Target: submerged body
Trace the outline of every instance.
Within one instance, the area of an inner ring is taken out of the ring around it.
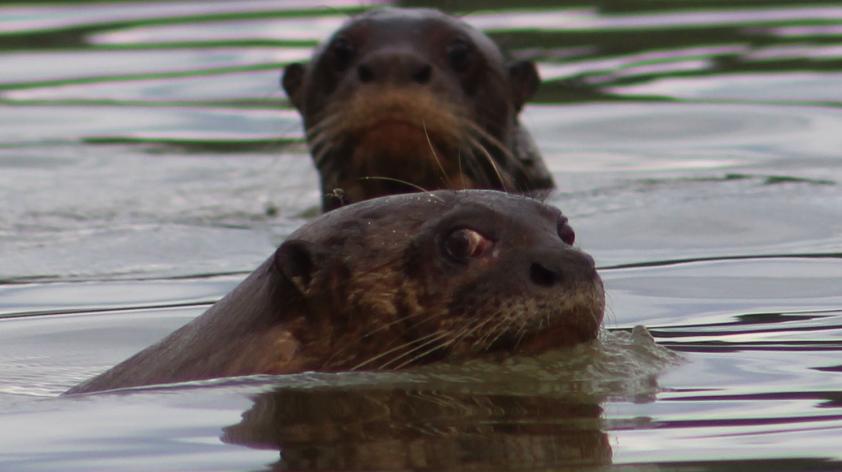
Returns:
[[[68,394],[135,386],[253,374],[282,374],[309,371],[397,369],[441,359],[470,359],[490,352],[535,353],[595,339],[602,321],[604,302],[603,286],[590,257],[572,246],[574,234],[565,217],[556,209],[532,199],[493,191],[441,191],[385,197],[351,205],[325,214],[294,232],[268,259],[231,292],[202,315],[162,340],[100,375],[71,389]]]
[[[528,61],[507,62],[493,40],[459,19],[434,10],[385,8],[370,11],[351,19],[319,48],[309,64],[290,64],[284,72],[283,85],[291,101],[303,117],[310,149],[321,179],[324,210],[378,196],[419,190],[485,188],[516,192],[534,192],[553,188],[553,182],[529,134],[521,125],[517,116],[526,101],[535,93],[540,82],[535,65]]]

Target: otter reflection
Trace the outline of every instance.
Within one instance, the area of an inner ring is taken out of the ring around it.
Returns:
[[[335,387],[314,389],[282,388],[256,396],[253,407],[243,413],[241,423],[224,428],[223,441],[263,449],[278,449],[281,458],[270,470],[437,470],[551,468],[555,470],[580,470],[611,463],[612,452],[606,434],[600,430],[602,409],[596,401],[575,397],[464,393],[433,390]]]

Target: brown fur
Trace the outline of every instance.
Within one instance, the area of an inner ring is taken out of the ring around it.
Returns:
[[[590,257],[570,246],[572,231],[559,211],[534,200],[493,191],[438,191],[370,200],[332,211],[298,229],[276,252],[237,287],[205,313],[171,335],[106,372],[68,391],[75,393],[141,385],[254,374],[281,374],[313,370],[322,371],[396,369],[441,359],[467,359],[492,351],[533,353],[595,339],[603,316],[603,288]],[[485,251],[464,259],[454,259],[444,246],[448,237],[467,229],[486,237]]]
[[[378,196],[424,189],[488,188],[516,192],[531,192],[553,188],[553,181],[527,132],[517,118],[524,104],[536,91],[540,81],[533,63],[526,61],[506,63],[500,50],[486,35],[458,19],[434,10],[385,8],[371,11],[351,19],[317,50],[309,64],[290,64],[285,70],[283,84],[289,98],[302,115],[313,159],[320,174],[324,210]],[[343,200],[331,197],[341,188]]]

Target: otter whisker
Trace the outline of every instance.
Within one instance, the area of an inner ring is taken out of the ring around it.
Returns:
[[[505,335],[511,333],[512,318],[506,317],[503,322],[495,326],[494,330],[498,333],[489,341],[488,347],[492,346],[501,338]]]
[[[456,336],[457,339],[466,338],[485,326],[495,319],[494,317],[488,317],[484,319],[481,319],[471,327],[470,324],[463,332]],[[478,341],[475,341],[470,347],[475,348],[480,345]]]
[[[442,174],[442,182],[446,184],[447,182],[447,173],[444,168],[439,157],[436,152],[435,148],[429,135],[426,123],[422,122],[422,125],[425,137],[433,159],[437,165]]]
[[[337,140],[332,131],[326,130],[324,131],[317,131],[310,136],[309,141],[310,149],[314,152],[324,151],[332,149],[336,144]]]
[[[426,315],[416,322],[406,327],[409,330],[413,330],[423,325],[423,324],[431,322],[443,317],[445,314],[445,312],[437,312],[433,314],[426,313]]]
[[[511,160],[520,164],[520,162],[508,147],[495,137],[475,123],[471,121],[467,121],[465,124],[468,129],[469,130],[499,150],[506,158]]]
[[[403,358],[423,348],[447,338],[452,337],[452,333],[446,332],[448,331],[442,332],[436,331],[434,334],[438,335],[431,339],[420,345],[416,346],[383,364],[379,367],[382,369],[387,369],[390,365]],[[451,340],[443,344],[434,346],[432,349],[425,351],[425,355],[450,344],[452,344],[453,340],[452,338]],[[417,356],[412,359],[415,360],[424,356]],[[406,365],[405,363],[400,365]]]
[[[435,332],[396,346],[388,350],[375,355],[352,367],[348,370],[357,370],[383,357],[406,348],[415,344],[428,340],[432,337],[442,335],[438,332]]]
[[[423,312],[418,312],[403,316],[398,318],[394,320],[384,324],[362,335],[361,334],[361,339],[369,337],[379,332],[389,328],[395,325],[406,321],[413,318],[418,317],[424,314]]]
[[[413,358],[407,360],[395,367],[395,369],[401,369],[407,366],[412,364],[418,360],[438,350],[448,346],[454,343],[457,339],[452,339],[438,346],[436,346],[413,357]]]
[[[520,320],[520,326],[516,332],[517,339],[514,346],[516,349],[520,344],[528,331],[529,323],[529,318],[525,318]]]
[[[305,132],[311,149],[319,147],[327,142],[330,145],[333,141],[337,141],[342,132],[341,125],[341,121],[335,116],[328,117],[317,121],[306,129]]]
[[[364,176],[366,177],[361,177],[357,180],[377,180],[390,181],[400,183],[416,189],[417,190],[423,193],[426,193],[430,196],[443,203],[444,201],[429,190],[422,187],[418,185],[401,179],[383,176]]]
[[[451,342],[448,344],[452,344],[468,337],[476,328],[476,326],[472,327],[469,323],[458,327],[459,331],[451,334],[452,336]]]
[[[379,366],[378,369],[386,369],[388,365],[416,351],[439,341],[444,338],[448,337],[450,333],[444,332],[444,333],[436,331],[430,334],[400,345],[377,355],[351,368],[350,370],[356,370],[388,355],[414,345],[420,342],[420,344],[398,356]]]
[[[418,312],[400,318],[390,322],[385,326],[374,329],[359,337],[360,340],[372,335],[378,331],[392,325],[414,318],[421,317],[420,321],[405,328],[407,330],[411,330],[419,326],[423,323],[445,316],[443,312],[432,315],[422,312]],[[383,356],[412,345],[425,339],[429,339],[430,336],[435,335],[438,331],[436,333],[399,345],[387,352],[379,354],[373,358],[367,360],[361,364],[356,365],[352,370],[371,362]],[[341,354],[354,346],[351,342],[341,350],[334,353],[327,362],[326,365]]]
[[[463,144],[467,144],[467,151],[465,155],[468,158],[464,160],[465,167],[471,177],[478,180],[477,183],[487,186],[492,186],[493,182],[489,178],[478,159],[476,153],[473,152],[473,148],[476,144],[465,138]],[[459,151],[461,156],[462,152],[465,148],[460,146]]]
[[[327,121],[335,121],[340,122],[342,121],[341,114],[341,107],[330,105],[320,112],[315,113],[312,120],[313,123],[319,123]]]
[[[587,315],[593,318],[599,324],[604,317],[603,312],[606,310],[611,310],[605,306],[605,297],[600,302],[600,297],[597,296],[595,292],[591,291],[590,293],[579,295],[578,300],[579,304],[591,306],[601,305],[602,310],[589,310]]]
[[[506,163],[515,165],[519,169],[525,172],[524,162],[507,146],[498,139],[492,135],[475,123],[467,120],[466,127],[476,135],[473,139],[475,148],[490,156],[490,153],[482,143],[486,142],[495,147],[503,156]]]
[[[426,314],[422,312],[418,312],[407,315],[394,320],[367,332],[360,336],[358,340],[361,340],[374,335],[379,332],[400,323]],[[331,365],[334,359],[341,357],[341,355],[356,347],[353,343],[349,343],[332,355],[330,357],[325,363],[325,365]],[[405,344],[394,349],[399,349],[406,346]],[[425,317],[424,319],[430,319],[430,317]],[[370,359],[365,362],[367,362],[374,359]]]
[[[485,348],[487,349],[494,345],[502,336],[509,331],[503,328],[511,323],[511,320],[507,317],[501,317],[497,324],[491,329],[489,331],[490,335],[496,333],[493,338],[488,341]]]
[[[431,315],[429,313],[419,312],[412,314],[400,318],[368,332],[360,337],[360,340],[372,335],[381,329],[385,329],[400,322],[404,322],[412,318],[421,317],[420,321],[405,328],[410,330],[414,329],[426,322],[434,320],[443,316],[444,312],[441,312]],[[415,340],[396,347],[393,351],[413,344],[420,340]],[[421,340],[429,338],[429,335],[419,339]]]
[[[329,130],[334,130],[338,121],[336,117],[327,116],[326,118],[316,121],[305,130],[305,133],[309,136]]]
[[[324,166],[325,159],[329,156],[332,147],[328,146],[323,149],[319,149],[313,148],[313,159],[316,166],[320,168]]]
[[[505,316],[495,316],[490,320],[497,321],[493,328],[487,330],[485,334],[478,340],[478,343],[487,343],[486,348],[487,347],[494,343],[486,341],[493,336],[496,338],[495,333],[497,333],[500,327],[509,322]],[[500,315],[503,313],[498,313]]]
[[[341,122],[336,116],[330,116],[315,122],[304,131],[310,140],[311,144],[313,143],[312,139],[319,135],[325,134],[329,137],[335,137],[341,133]]]
[[[320,131],[314,133],[310,135],[309,145],[311,149],[316,150],[325,148],[329,149],[329,148],[333,147],[332,141],[334,137],[329,133],[325,131]]]
[[[460,148],[458,151],[457,149],[457,161],[458,175],[462,176],[461,180],[462,186],[459,190],[463,190],[467,188],[464,176],[462,165],[462,153]]]
[[[322,135],[320,134],[310,141],[310,149],[313,156],[313,159],[317,166],[323,166],[325,157],[330,155],[330,153],[334,147],[334,145],[330,137],[322,139]]]
[[[309,147],[314,154],[319,154],[319,156],[314,156],[314,161],[318,162],[323,159],[323,155],[338,146],[336,137],[330,131],[321,131],[312,135],[309,141]]]
[[[492,168],[497,179],[503,190],[509,192],[509,186],[507,180],[503,176],[498,167],[494,159],[491,155],[479,141],[475,138],[472,137],[467,139],[472,145],[477,150],[481,151],[482,156],[486,158],[486,160]]]
[[[494,334],[494,330],[489,329],[475,341],[474,346],[480,349],[480,350],[484,350],[488,348],[490,344],[486,341]],[[496,321],[496,316],[495,319]]]

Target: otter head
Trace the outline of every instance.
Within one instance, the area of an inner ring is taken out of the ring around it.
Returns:
[[[540,81],[534,64],[525,60],[506,64],[498,47],[488,37],[462,21],[431,9],[385,9],[373,10],[351,19],[316,51],[310,64],[290,64],[285,69],[282,84],[289,98],[302,115],[311,152],[321,176],[324,209],[383,195],[439,188],[492,188],[510,191],[552,187],[550,175],[530,180],[526,166],[544,166],[520,156],[524,138],[516,114],[536,91]],[[342,189],[342,199],[331,198],[334,189]]]
[[[535,353],[592,340],[597,336],[604,310],[603,288],[591,257],[573,247],[575,234],[560,211],[534,200],[490,191],[441,191],[380,199],[335,210],[298,231],[276,252],[275,265],[301,298],[306,311],[293,334],[301,344],[301,352],[313,357],[308,370],[395,369],[443,358],[466,359],[494,351]]]

